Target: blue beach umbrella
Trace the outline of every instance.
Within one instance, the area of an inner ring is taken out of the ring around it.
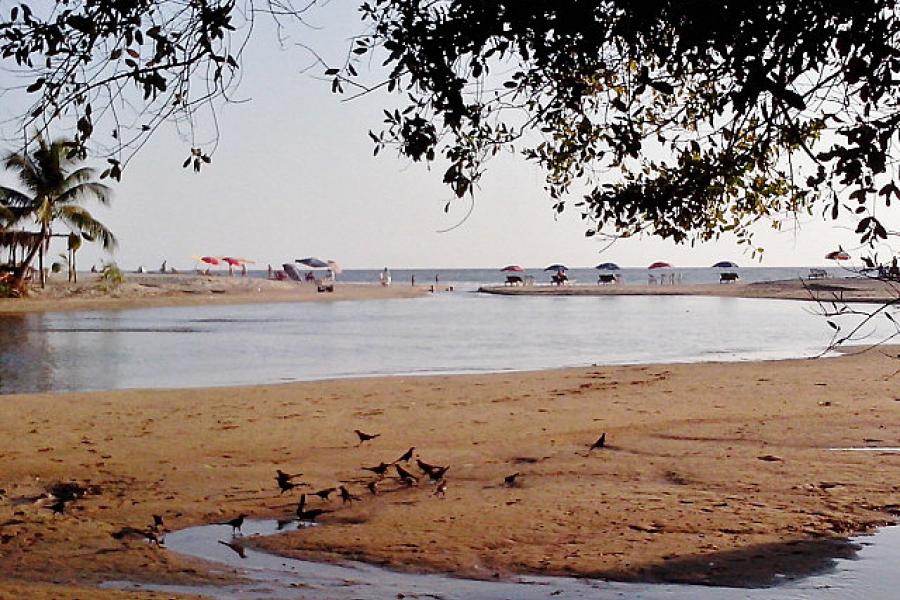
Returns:
[[[295,262],[305,265],[312,268],[328,268],[329,264],[326,262],[314,257],[309,257],[302,259],[297,259]]]
[[[737,264],[731,261],[720,261],[711,266],[714,268],[738,268]]]
[[[609,271],[620,270],[620,268],[617,264],[610,262],[606,262],[600,264],[595,267],[595,269],[600,270],[605,270]]]
[[[544,269],[544,271],[566,271],[569,269],[565,265],[559,264],[555,264],[551,265]]]

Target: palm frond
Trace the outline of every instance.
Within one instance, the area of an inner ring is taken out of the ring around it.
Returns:
[[[67,174],[63,181],[63,186],[66,188],[72,187],[79,184],[90,182],[96,178],[96,169],[89,167],[81,167],[72,172]]]
[[[0,186],[0,204],[10,208],[31,208],[35,203],[35,199],[15,189],[2,186]]]
[[[112,189],[103,184],[92,182],[85,182],[66,189],[54,199],[54,203],[62,205],[75,203],[87,199],[96,199],[100,204],[109,205],[112,195]]]
[[[37,166],[34,162],[27,154],[11,152],[3,157],[3,166],[5,169],[13,172],[25,188],[36,195],[39,193],[43,186],[43,181],[38,170]]]
[[[93,218],[89,211],[82,207],[69,205],[58,208],[58,217],[75,231],[85,234],[90,238],[95,240],[99,240],[105,250],[113,250],[117,245],[117,240],[110,230],[100,222]]]

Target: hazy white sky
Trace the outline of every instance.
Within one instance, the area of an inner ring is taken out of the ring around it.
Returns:
[[[339,261],[345,268],[418,267],[488,267],[516,263],[537,268],[557,261],[573,266],[590,266],[608,259],[624,266],[644,266],[661,259],[679,266],[705,266],[722,259],[755,264],[731,239],[690,248],[650,238],[623,240],[599,255],[600,244],[587,237],[577,210],[569,210],[555,220],[551,202],[543,191],[541,173],[516,156],[503,157],[492,164],[476,197],[471,217],[452,231],[438,233],[458,223],[468,210],[468,200],[454,202],[448,215],[442,209],[451,194],[440,181],[442,173],[385,153],[373,158],[368,130],[381,128],[381,110],[391,99],[378,93],[347,103],[331,93],[329,84],[299,70],[309,63],[309,55],[288,41],[283,49],[267,31],[259,31],[245,57],[243,81],[235,97],[248,101],[219,109],[221,142],[212,162],[198,175],[181,167],[189,146],[172,130],[161,130],[129,166],[121,184],[116,184],[113,208],[94,211],[117,235],[121,246],[113,257],[123,268],[157,268],[165,258],[170,266],[190,268],[193,255],[232,255],[254,259],[263,267],[311,255]],[[766,248],[764,266],[824,264],[823,255],[841,244],[848,249],[856,247],[856,234],[815,217],[802,224],[799,231],[774,232],[760,227],[757,244]],[[360,28],[352,2],[334,2],[309,14],[310,22],[323,28],[302,30],[302,39],[338,64],[347,47],[346,37]],[[79,254],[80,268],[105,258],[99,248],[86,247]],[[13,109],[8,105],[0,114],[6,119]]]

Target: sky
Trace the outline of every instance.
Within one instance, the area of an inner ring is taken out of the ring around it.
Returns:
[[[125,269],[158,269],[163,260],[180,269],[190,268],[199,255],[247,257],[263,268],[308,256],[337,260],[344,268],[454,268],[502,266],[513,263],[535,268],[558,262],[574,266],[589,266],[609,260],[625,266],[644,266],[661,259],[679,266],[707,266],[719,260],[732,260],[742,265],[785,266],[825,264],[824,254],[842,244],[846,250],[858,247],[857,236],[845,225],[810,216],[796,227],[777,233],[764,226],[757,228],[756,245],[766,249],[761,264],[730,238],[692,247],[648,237],[622,240],[609,247],[584,235],[585,226],[576,208],[557,216],[545,191],[541,172],[517,155],[502,156],[490,165],[473,202],[455,199],[448,214],[442,208],[453,195],[441,182],[442,170],[396,157],[389,149],[375,157],[367,131],[380,129],[383,109],[392,99],[379,92],[348,102],[330,92],[330,83],[316,77],[323,69],[302,73],[311,56],[293,43],[300,40],[337,64],[346,52],[349,36],[362,28],[352,2],[331,2],[306,15],[311,26],[299,29],[294,39],[279,45],[270,25],[261,23],[243,59],[243,79],[234,97],[243,101],[218,108],[220,143],[211,163],[198,174],[181,166],[190,145],[171,127],[160,130],[127,167],[122,182],[115,185],[112,207],[91,209],[119,238],[119,246],[112,258],[92,244],[79,251],[79,268],[113,259]],[[8,124],[0,128],[4,140],[16,133]],[[15,110],[10,101],[0,112],[4,120]],[[9,177],[0,173],[0,183],[10,185]]]

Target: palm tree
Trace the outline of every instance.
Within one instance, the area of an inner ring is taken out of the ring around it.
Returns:
[[[5,221],[5,227],[31,221],[40,227],[39,241],[30,248],[14,275],[13,285],[18,288],[41,246],[47,249],[55,221],[60,221],[68,227],[70,231],[90,241],[99,240],[106,250],[111,250],[118,244],[113,234],[86,209],[79,205],[84,201],[92,198],[104,205],[108,205],[111,197],[111,188],[95,181],[96,171],[89,167],[79,167],[80,159],[72,153],[73,144],[68,140],[60,138],[49,143],[39,134],[35,140],[37,147],[31,154],[12,152],[3,157],[3,166],[17,175],[23,191],[0,185],[0,220]]]

